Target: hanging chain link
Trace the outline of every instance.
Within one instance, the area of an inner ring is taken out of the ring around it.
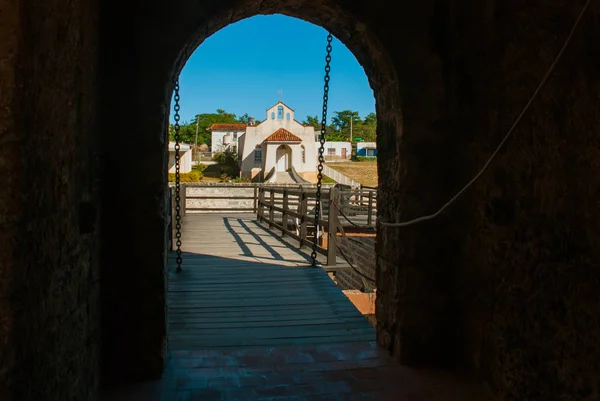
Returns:
[[[174,112],[175,110],[174,118],[175,122],[174,126],[175,152],[175,209],[176,213],[175,218],[175,224],[176,232],[175,236],[176,244],[176,252],[177,256],[176,261],[177,265],[176,272],[181,272],[182,257],[181,246],[182,245],[181,238],[181,200],[180,169],[180,123],[179,125],[180,117],[180,107],[179,103],[180,99],[179,91],[180,87],[178,79],[175,81],[174,96]]]
[[[319,162],[318,167],[315,211],[314,224],[313,240],[311,256],[312,260],[312,266],[317,268],[317,246],[319,227],[319,220],[321,212],[321,190],[322,186],[324,155],[324,147],[326,139],[327,114],[328,104],[329,85],[330,79],[332,43],[333,37],[331,33],[328,33],[327,39],[325,72],[323,102],[321,126],[321,132],[319,138],[320,145],[318,158]]]

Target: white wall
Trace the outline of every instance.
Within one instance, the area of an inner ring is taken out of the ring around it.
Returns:
[[[365,148],[370,149],[375,149],[375,153],[373,156],[377,156],[377,146],[376,142],[357,142],[357,155],[362,156],[367,156],[365,149],[364,151]]]
[[[328,153],[328,149],[331,148],[335,149],[335,154],[333,155],[337,158],[342,158],[342,149],[346,149],[346,159],[351,159],[351,153],[352,147],[350,142],[325,142],[324,148],[324,152],[323,154],[326,159],[330,154]],[[315,149],[317,153],[318,158],[318,150],[320,146],[320,142],[315,142]]]
[[[277,148],[282,144],[278,143],[268,143],[262,146],[263,152],[263,164],[262,164],[264,171],[264,177],[274,168],[277,161],[276,154]]]
[[[241,130],[229,131],[213,130],[211,134],[211,152],[212,154],[224,151],[227,147],[232,146],[238,146],[240,136],[242,136],[245,131]]]
[[[189,147],[190,146],[180,145],[180,173],[186,173],[191,172],[192,168],[192,152]],[[169,168],[169,173],[176,173],[175,160],[175,149],[170,147],[169,150],[169,160],[168,164]]]
[[[213,153],[220,151],[220,147],[221,147],[223,143],[223,139],[226,133],[225,131],[212,131],[211,136],[211,153],[215,154]]]

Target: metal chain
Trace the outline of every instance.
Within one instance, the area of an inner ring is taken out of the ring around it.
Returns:
[[[332,43],[333,37],[331,33],[328,33],[327,39],[325,72],[323,102],[321,126],[321,131],[319,139],[320,145],[318,158],[319,162],[318,166],[316,198],[313,240],[311,256],[312,260],[312,267],[317,267],[317,246],[319,226],[319,219],[321,211],[321,190],[322,186],[324,155],[323,157],[326,134],[328,101],[329,85],[330,79]]]
[[[179,91],[180,87],[178,79],[175,81],[174,96],[174,107],[175,115],[174,113],[175,149],[175,199],[176,203],[175,207],[176,213],[175,219],[176,225],[175,224],[176,232],[175,236],[176,240],[176,252],[177,256],[176,261],[177,265],[176,272],[181,272],[182,257],[181,246],[182,245],[181,238],[181,210],[180,161],[180,113],[179,115],[180,107],[179,103],[180,99]]]

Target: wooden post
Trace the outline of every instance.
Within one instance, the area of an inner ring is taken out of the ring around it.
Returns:
[[[169,216],[170,246],[171,250],[174,251],[175,249],[175,231],[174,216],[175,212],[174,201],[174,191],[172,187],[170,187],[169,190],[169,210],[170,216]]]
[[[172,250],[175,251],[176,249],[176,196],[175,189],[174,186],[171,190],[172,194],[171,195],[171,218],[172,238]]]
[[[358,188],[360,189],[355,190],[355,194],[356,192],[358,195],[358,206],[359,208],[363,206],[363,192],[362,188]]]
[[[259,199],[257,209],[257,218],[260,223],[264,220],[264,188],[260,187],[258,191],[258,195]]]
[[[269,228],[272,228],[272,224],[274,220],[274,210],[273,208],[275,204],[275,193],[272,188],[271,190],[270,188],[270,195],[269,214]]]
[[[253,201],[254,203],[253,208],[253,212],[256,213],[257,213],[258,199],[258,187],[256,184],[254,187],[254,197]]]
[[[337,256],[336,242],[338,218],[338,210],[334,204],[339,205],[338,201],[339,199],[337,188],[331,187],[329,194],[328,221],[327,234],[328,232],[327,257],[327,266],[336,266],[336,260]]]
[[[288,197],[288,193],[287,189],[283,189],[283,204],[282,209],[283,207],[282,218],[282,237],[284,237],[288,228],[288,201],[289,201]]]
[[[185,216],[186,214],[186,204],[187,186],[185,183],[181,183],[183,184],[180,184],[180,189],[181,195],[180,193],[181,207],[181,217]]]
[[[369,191],[368,204],[368,210],[367,225],[370,226],[371,226],[372,222],[373,212],[373,191]]]
[[[304,246],[307,235],[307,227],[308,205],[308,198],[303,188],[302,187],[301,192],[299,208],[299,213],[301,214],[300,227],[300,245],[301,249]]]

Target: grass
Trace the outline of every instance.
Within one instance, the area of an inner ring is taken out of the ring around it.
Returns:
[[[377,161],[368,161],[352,162],[348,162],[344,162],[328,163],[327,165],[333,169],[364,185],[371,186],[378,186],[377,171]],[[203,175],[202,182],[219,182],[221,173],[219,165],[209,165],[202,171]],[[329,177],[325,176],[323,178],[323,183],[335,183],[335,181]]]
[[[329,184],[327,183],[334,184],[336,183],[336,181],[329,177],[325,175],[323,175],[322,179],[322,183]]]
[[[366,186],[378,186],[377,161],[358,161],[356,162],[342,162],[328,163],[327,166]]]

